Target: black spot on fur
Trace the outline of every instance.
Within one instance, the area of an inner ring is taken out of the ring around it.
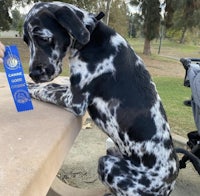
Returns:
[[[75,74],[77,75],[72,75],[70,78],[71,85],[75,85],[74,86],[79,84],[79,83],[81,79],[81,75],[79,74]]]
[[[142,196],[155,196],[155,195],[150,193],[146,193],[142,190],[138,190],[138,193]]]
[[[126,140],[124,138],[124,134],[121,130],[119,133],[120,140],[121,139],[122,141]]]
[[[160,167],[158,166],[154,169],[157,171],[161,170],[160,169]]]
[[[91,117],[94,121],[98,119],[100,119],[104,124],[106,126],[107,117],[106,114],[99,112],[99,111],[94,104],[89,106],[88,107],[88,111]]]
[[[152,141],[156,142],[154,143],[159,143],[160,141],[160,139],[156,137],[157,138],[153,138]]]
[[[84,47],[81,52],[80,57],[83,61],[87,62],[87,67],[89,72],[94,73],[97,64],[102,62],[102,60],[103,60],[110,57],[111,55],[116,53],[116,48],[110,44],[109,45],[109,40],[111,36],[116,34],[112,29],[108,28],[101,22],[99,22],[96,26],[96,27],[92,33],[90,38],[90,42],[87,45],[87,47]],[[106,29],[107,33],[105,33],[105,29]],[[94,55],[94,54],[98,54],[99,55]]]
[[[105,157],[100,157],[98,163],[98,173],[101,178],[102,181],[106,180],[105,179],[105,172],[106,174],[104,162],[105,162]]]
[[[172,140],[167,139],[165,140],[164,141],[164,146],[166,149],[170,149],[172,144],[171,141]]]
[[[78,87],[72,86],[71,85],[71,90],[74,96],[75,95],[74,97],[73,95],[73,103],[77,103],[76,104],[82,103],[85,98],[85,96],[84,95],[80,93],[80,87],[76,86]]]
[[[131,161],[133,164],[134,165],[137,167],[140,166],[141,160],[140,162],[140,158],[133,150],[130,158],[131,158]]]
[[[133,184],[131,180],[127,178],[127,179],[122,180],[119,182],[118,182],[117,186],[122,189],[122,190],[127,191],[129,187],[133,187]]]
[[[163,127],[163,130],[166,130],[166,123],[164,123],[162,127]]]
[[[145,187],[149,187],[150,183],[151,183],[149,179],[145,176],[141,176],[143,177],[140,179],[139,178],[139,183],[143,184]]]
[[[108,175],[107,180],[109,184],[112,184],[113,182],[113,176],[109,174]]]
[[[128,133],[130,140],[133,140],[137,142],[141,142],[146,140],[150,140],[156,133],[156,127],[154,121],[152,120],[150,112],[145,113],[147,114],[143,114],[136,117],[132,126],[127,133]]]
[[[156,161],[156,156],[153,154],[149,154],[147,153],[143,155],[142,160],[143,165],[149,168],[151,168],[155,165]]]
[[[121,172],[122,171],[118,168],[120,167],[113,167],[111,173],[112,176],[119,176]]]
[[[165,111],[161,102],[160,103],[160,111],[164,119],[167,121],[167,117]]]

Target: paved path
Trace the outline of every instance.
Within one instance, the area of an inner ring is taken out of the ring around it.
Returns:
[[[180,170],[180,171],[176,184],[175,189],[171,195],[172,196],[199,196],[200,194],[200,176],[196,173],[191,165],[192,164],[188,164],[187,168],[185,169]]]
[[[175,189],[171,195],[174,196],[189,196],[187,195],[194,196],[199,196],[200,194],[200,177],[193,167],[191,163],[188,163],[186,168],[181,170],[180,170],[179,174],[175,187]],[[175,146],[186,148],[186,145],[187,139],[175,134],[172,134],[172,137],[174,141]]]

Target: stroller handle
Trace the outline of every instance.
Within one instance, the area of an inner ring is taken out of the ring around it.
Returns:
[[[187,71],[189,67],[192,62],[198,64],[200,64],[200,58],[193,58],[187,57],[189,58],[181,58],[180,61],[184,67],[186,71]]]
[[[192,62],[190,61],[196,62],[200,62],[200,58],[192,58],[189,57],[185,58],[181,58],[180,60],[182,64],[183,62],[187,61]]]

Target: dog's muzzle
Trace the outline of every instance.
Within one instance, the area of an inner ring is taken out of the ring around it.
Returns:
[[[34,82],[38,83],[47,82],[51,80],[52,80],[52,76],[54,75],[55,71],[54,67],[52,66],[54,65],[49,65],[48,67],[44,68],[41,66],[37,66],[34,68],[30,68],[29,72],[29,76],[31,77]]]

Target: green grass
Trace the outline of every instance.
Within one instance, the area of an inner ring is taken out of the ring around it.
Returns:
[[[174,58],[181,57],[199,57],[200,55],[200,46],[198,45],[185,44],[181,44],[165,39],[162,41],[162,45],[160,55],[157,55],[158,50],[159,46],[159,40],[155,40],[151,41],[151,48],[152,54],[154,58],[158,58],[161,56],[170,56]],[[144,39],[139,38],[136,38],[132,39],[128,39],[128,41],[134,49],[138,54],[142,54],[143,50],[144,43]]]
[[[186,134],[190,131],[195,130],[195,126],[191,107],[188,107],[183,104],[184,99],[185,100],[190,99],[191,95],[191,91],[190,88],[187,88],[183,86],[183,79],[179,78],[160,77],[157,77],[153,78],[153,79],[156,84],[157,88],[157,89],[162,100],[164,107],[166,111],[170,126],[172,131],[180,135],[186,136]]]

